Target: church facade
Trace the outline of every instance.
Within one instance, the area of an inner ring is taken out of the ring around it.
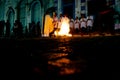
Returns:
[[[91,10],[89,8],[91,5],[89,7],[90,1],[96,1],[94,0],[0,0],[0,21],[4,20],[6,22],[8,20],[9,20],[11,25],[10,30],[11,35],[13,31],[14,22],[19,19],[23,26],[23,33],[25,33],[26,29],[27,29],[29,33],[29,22],[30,24],[33,20],[36,24],[39,20],[40,22],[41,33],[43,34],[44,24],[44,17],[47,11],[51,13],[55,11],[55,12],[59,13],[57,14],[59,18],[59,16],[61,13],[64,14],[69,13],[69,16],[73,18],[77,17],[75,16],[81,17],[81,14],[84,14],[86,17],[88,14],[92,15],[92,12],[88,12]],[[114,7],[119,13],[120,15],[120,1],[118,0],[113,0],[114,2]],[[112,0],[106,0],[106,3],[110,1]],[[4,27],[4,34],[6,30]]]

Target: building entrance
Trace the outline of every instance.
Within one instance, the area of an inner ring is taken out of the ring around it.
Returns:
[[[62,9],[63,15],[65,14],[69,17],[74,18],[74,13],[75,9],[74,11],[75,7],[74,9],[75,0],[62,0],[62,5],[63,5]]]

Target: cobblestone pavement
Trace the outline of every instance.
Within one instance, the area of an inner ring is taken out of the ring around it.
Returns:
[[[16,79],[22,79],[41,80],[90,80],[88,79],[94,80],[103,79],[108,79],[109,75],[112,74],[112,77],[117,78],[117,74],[119,66],[118,67],[119,59],[118,53],[120,53],[120,37],[119,35],[115,35],[97,36],[98,35],[90,36],[84,35],[83,37],[79,35],[75,35],[72,37],[55,37],[47,38],[49,37],[35,38],[20,38],[22,39],[6,38],[0,39],[0,46],[1,52],[0,50],[2,62],[1,65],[1,74],[7,76],[3,78],[5,78],[9,76],[9,78]]]

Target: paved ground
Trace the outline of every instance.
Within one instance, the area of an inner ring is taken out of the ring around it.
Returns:
[[[88,79],[94,80],[103,79],[107,79],[111,77],[114,80],[119,77],[119,63],[120,43],[120,37],[119,35],[111,36],[113,35],[99,36],[87,36],[89,35],[83,36],[75,35],[72,37],[65,37],[45,38],[47,37],[39,38],[28,38],[16,39],[12,38],[12,39],[5,38],[1,38],[0,41],[1,64],[1,72],[5,77],[2,78],[6,79],[4,78],[15,79],[21,79],[40,80],[90,80]]]

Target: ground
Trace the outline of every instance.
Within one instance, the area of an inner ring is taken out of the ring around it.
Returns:
[[[107,79],[111,76],[113,80],[115,80],[115,78],[118,78],[119,72],[118,74],[119,65],[120,41],[120,37],[119,35],[109,36],[79,36],[75,35],[72,37],[55,37],[49,38],[45,37],[41,38],[26,38],[22,39],[6,38],[1,38],[0,40],[1,66],[1,75],[5,76],[4,79],[6,78],[13,79],[22,79],[41,80],[87,80],[89,79],[94,80],[103,79]]]

